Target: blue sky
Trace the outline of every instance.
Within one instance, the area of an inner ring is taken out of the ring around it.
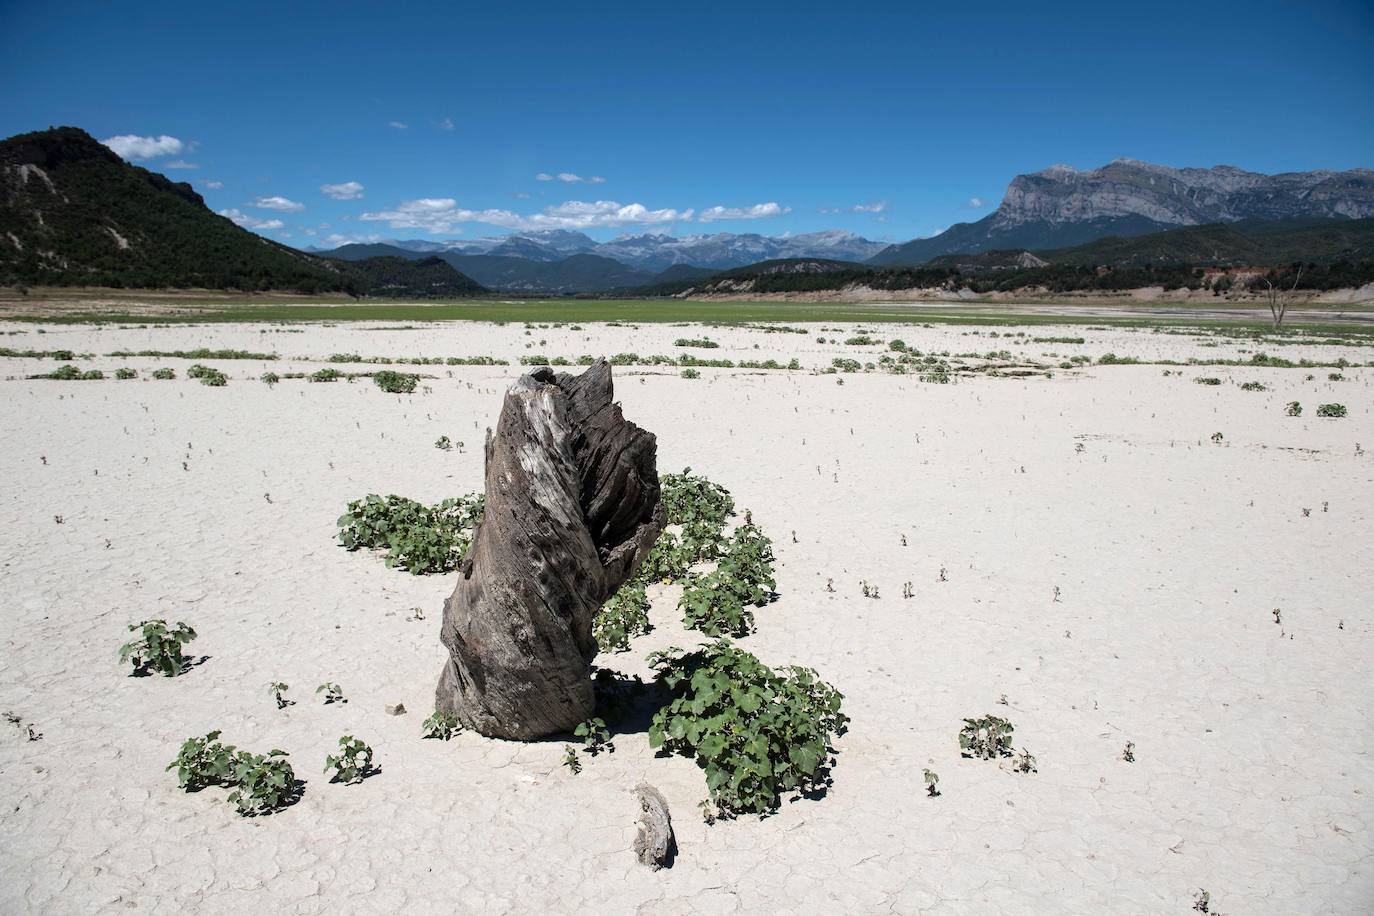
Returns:
[[[644,231],[794,233],[837,227],[880,239],[907,240],[988,214],[1013,176],[1062,162],[1085,169],[1124,156],[1179,166],[1230,164],[1261,172],[1374,166],[1374,2],[1350,2],[969,4],[875,3],[514,4],[314,3],[41,3],[0,1],[0,135],[64,124],[82,127],[141,164],[196,185],[211,206],[266,234],[301,246],[364,238],[464,238],[544,227],[580,228],[599,238]]]

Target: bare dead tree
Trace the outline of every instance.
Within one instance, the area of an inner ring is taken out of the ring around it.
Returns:
[[[1266,277],[1265,282],[1268,286],[1266,297],[1273,321],[1273,325],[1276,330],[1280,328],[1289,306],[1293,299],[1305,265],[1299,263],[1297,272],[1292,286],[1287,292]]]
[[[572,730],[595,711],[590,665],[597,652],[592,620],[605,601],[634,573],[662,530],[665,518],[656,466],[656,437],[625,419],[613,396],[611,366],[601,359],[578,377],[541,368],[521,377],[507,392],[495,433],[489,431],[486,443],[485,510],[453,593],[444,606],[441,640],[449,653],[436,690],[436,708],[486,736],[525,740]]]

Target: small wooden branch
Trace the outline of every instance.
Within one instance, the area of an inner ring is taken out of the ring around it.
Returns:
[[[657,789],[646,784],[639,784],[635,791],[641,807],[640,824],[633,847],[639,862],[656,870],[670,865],[675,843],[667,801]]]

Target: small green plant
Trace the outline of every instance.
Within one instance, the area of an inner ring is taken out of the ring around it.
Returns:
[[[573,775],[578,775],[582,770],[582,765],[575,748],[571,745],[565,745],[562,761],[562,765],[566,767],[571,771]]]
[[[462,727],[456,715],[436,710],[422,722],[422,738],[431,738],[446,741],[450,740],[452,736],[462,731]]]
[[[116,370],[115,377],[118,380],[129,380],[137,378],[137,373],[134,369],[126,367],[121,367]]]
[[[197,791],[211,785],[232,784],[234,775],[235,748],[231,745],[224,745],[218,741],[222,731],[213,730],[202,738],[189,738],[183,744],[176,758],[165,767],[166,771],[176,770],[180,787],[189,791]]]
[[[338,684],[331,682],[327,682],[318,686],[315,692],[318,694],[324,693],[324,701],[325,705],[347,703],[347,700]]]
[[[417,385],[418,379],[417,375],[406,373],[401,373],[389,370],[377,371],[373,376],[374,383],[384,392],[400,394],[407,393],[413,393]]]
[[[1219,444],[1223,441],[1224,437],[1221,432],[1214,432],[1211,437],[1211,441],[1215,444]]]
[[[689,367],[681,370],[680,376],[685,379],[697,379],[701,376],[698,370]]]
[[[1345,377],[1342,373],[1336,372],[1334,373],[1328,373],[1328,381],[1344,381]]]
[[[1286,405],[1285,412],[1287,416],[1294,417],[1301,416],[1303,409],[1299,401],[1291,401]]]
[[[373,751],[368,745],[350,735],[340,737],[338,744],[339,755],[327,755],[323,772],[327,774],[333,771],[330,782],[341,782],[348,784],[361,781],[373,772]]]
[[[650,606],[644,581],[637,577],[622,586],[620,590],[605,603],[594,619],[593,632],[600,650],[608,652],[620,652],[629,650],[631,638],[647,633],[651,629],[648,614]]]
[[[176,375],[174,368],[162,367],[153,371],[152,378],[156,380],[170,380],[175,379]]]
[[[933,771],[927,768],[922,771],[928,797],[937,797],[942,794],[938,788],[939,776]]]
[[[962,757],[977,758],[986,760],[1012,756],[1012,734],[1015,727],[1007,720],[990,714],[978,719],[968,718],[963,719],[965,724],[958,734]]]
[[[702,348],[712,349],[719,348],[719,343],[707,338],[679,338],[675,340],[675,346],[683,347]]]
[[[1344,405],[1337,403],[1319,404],[1316,413],[1317,417],[1332,418],[1343,418],[1347,416],[1347,409]]]
[[[445,435],[438,438],[435,443],[436,448],[444,451],[448,451],[452,449],[452,442],[448,436]]]
[[[275,811],[287,803],[296,792],[296,783],[294,770],[286,760],[287,752],[274,748],[265,755],[255,755],[245,751],[239,753],[234,762],[233,782],[236,788],[228,796],[227,801],[235,804],[239,814],[243,816],[257,816]]]
[[[289,688],[287,684],[282,682],[274,682],[269,685],[269,693],[274,699],[278,709],[283,709],[290,705],[294,702],[288,699],[284,695]]]
[[[804,790],[825,782],[831,751],[830,738],[844,733],[849,718],[841,712],[842,694],[807,668],[793,666],[774,671],[750,653],[723,639],[686,653],[671,649],[651,654],[647,662],[657,669],[658,682],[668,691],[669,702],[656,712],[649,729],[649,746],[694,757],[705,772],[710,801],[723,817],[743,813],[763,814],[779,806],[781,793]]]
[[[269,371],[264,373],[260,376],[260,380],[269,386],[274,386],[280,382],[280,377],[277,373]]]
[[[1135,762],[1134,745],[1133,741],[1127,741],[1123,750],[1122,760],[1132,763]]]
[[[183,645],[197,638],[196,631],[183,622],[179,622],[173,627],[169,628],[165,619],[156,619],[128,625],[129,631],[139,633],[139,637],[121,646],[119,653],[120,663],[131,660],[135,677],[156,672],[174,678],[185,670],[190,660],[182,651]]]
[[[598,717],[594,717],[579,724],[574,731],[574,736],[582,738],[584,750],[594,757],[602,751],[614,752],[614,745],[604,720]]]
[[[1020,754],[1015,757],[1012,763],[1012,771],[1026,774],[1037,772],[1036,765],[1036,758],[1023,748]]]
[[[1210,386],[1218,386],[1222,384],[1222,380],[1220,378],[1212,377],[1195,377],[1194,379],[1195,383]]]
[[[1269,389],[1262,383],[1257,381],[1251,381],[1242,384],[1239,386],[1241,390],[1248,391],[1264,391]]]
[[[104,378],[103,372],[99,370],[89,370],[83,371],[74,365],[70,364],[60,367],[48,373],[31,376],[32,378],[58,380],[100,380]]]

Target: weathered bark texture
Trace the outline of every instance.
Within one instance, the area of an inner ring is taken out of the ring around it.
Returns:
[[[646,784],[640,784],[635,790],[641,807],[640,824],[633,847],[639,862],[656,870],[671,864],[671,857],[675,845],[668,805],[661,793],[655,788]]]
[[[496,431],[486,437],[485,512],[461,571],[462,577],[445,606],[440,638],[450,654],[437,686],[436,709],[455,714],[464,725],[488,736],[525,740],[567,731],[591,716],[595,707],[589,666],[597,651],[591,625],[601,605],[631,576],[663,528],[664,516],[656,467],[656,438],[627,420],[614,400],[610,365],[602,359],[577,377],[543,368],[522,377],[507,393]]]

